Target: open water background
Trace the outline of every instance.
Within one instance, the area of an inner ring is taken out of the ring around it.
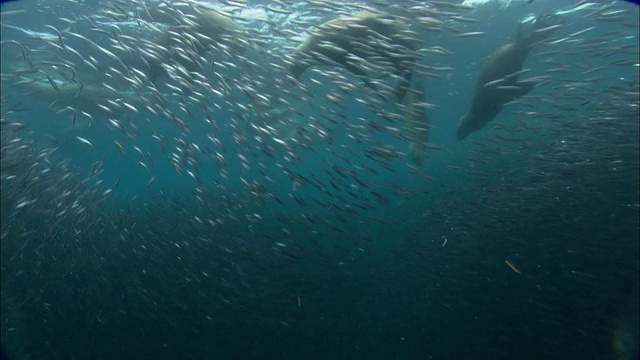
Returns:
[[[431,149],[415,174],[409,155],[387,160],[391,170],[364,156],[370,144],[345,124],[367,118],[386,124],[348,93],[339,112],[345,117],[331,129],[331,140],[317,139],[306,148],[296,147],[292,161],[282,148],[267,157],[250,135],[239,145],[234,139],[232,107],[207,115],[195,109],[189,133],[150,112],[125,113],[138,129],[135,141],[103,125],[107,119],[96,116],[96,127],[80,130],[70,127],[70,113],[52,113],[48,104],[3,80],[1,245],[2,347],[11,359],[628,359],[617,355],[614,344],[622,338],[629,355],[638,345],[638,9],[620,1],[610,8],[628,10],[619,21],[601,21],[586,17],[587,10],[568,14],[560,37],[593,26],[597,27],[581,36],[594,50],[567,43],[533,50],[525,65],[533,75],[552,75],[552,82],[533,90],[525,105],[508,106],[492,123],[462,143],[455,140],[455,126],[466,110],[483,60],[514,36],[517,22],[529,14],[570,8],[575,1],[537,1],[479,7],[473,15],[481,20],[466,31],[486,31],[482,38],[458,38],[450,34],[429,33],[427,43],[450,49],[453,56],[426,55],[423,64],[452,67],[438,78],[421,80],[429,102],[439,106],[427,114],[433,127],[429,141],[439,149]],[[25,13],[3,17],[3,24],[49,33],[46,23],[62,29],[65,23],[56,18],[90,15],[105,4],[27,1],[3,6],[3,11],[26,9]],[[175,170],[168,153],[179,144],[175,136],[205,148],[213,128],[200,119],[212,115],[222,129],[217,135],[225,145],[227,178],[219,176],[221,165],[213,155],[199,155],[199,182]],[[12,73],[11,65],[20,61],[20,47],[2,43],[2,73]],[[408,144],[389,132],[368,132],[377,141],[407,154]],[[154,159],[153,184],[147,187],[151,174],[140,166],[134,144]],[[319,102],[332,85],[325,77],[321,85],[310,86],[309,102]],[[29,41],[24,33],[3,26],[2,40]],[[604,78],[570,89],[557,86],[597,76]],[[151,137],[152,131],[167,137],[169,145],[165,150]],[[246,56],[258,62],[277,61],[253,51]],[[319,107],[298,105],[305,115],[318,115]],[[40,153],[58,145],[47,166]],[[113,144],[114,138],[126,147],[129,158],[124,158]],[[243,67],[223,73],[228,80],[241,75]],[[564,73],[545,72],[559,63],[567,66]],[[243,167],[236,153],[245,155],[252,170]],[[74,136],[91,140],[93,152]],[[610,65],[625,58],[637,65]],[[331,187],[337,177],[350,186]],[[559,55],[536,55],[547,50],[560,50]],[[235,101],[251,102],[237,90]],[[607,67],[591,75],[582,73],[599,66]],[[37,201],[19,207],[25,199]]]

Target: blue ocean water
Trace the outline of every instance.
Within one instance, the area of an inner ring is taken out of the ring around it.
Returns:
[[[288,55],[299,42],[287,30],[302,36],[308,27],[340,16],[333,6],[355,14],[354,4],[251,2],[226,3],[224,8],[258,43],[239,58],[210,51],[198,72],[207,80],[189,92],[159,85],[155,98],[149,81],[134,90],[121,69],[140,66],[135,39],[156,39],[138,20],[145,8],[137,2],[25,1],[2,5],[2,176],[1,233],[2,347],[10,359],[572,359],[632,359],[638,348],[638,8],[623,2],[537,1],[479,3],[473,10],[418,1],[361,4],[406,17],[424,45],[419,64],[429,68],[412,80],[425,88],[429,134],[425,156],[419,164],[411,161],[411,131],[403,119],[387,115],[401,113],[392,99],[374,94],[346,70],[322,65],[308,69],[297,84],[284,81]],[[482,66],[499,47],[514,40],[519,21],[544,13],[559,13],[564,22],[547,44],[535,45],[525,62],[526,76],[550,80],[504,109],[494,120],[462,142],[456,139],[456,126],[469,107]],[[72,86],[70,67],[84,87],[82,94],[62,99],[60,94]],[[147,111],[140,94],[171,113],[173,117]],[[53,91],[43,73],[30,66],[42,69],[61,88]],[[422,15],[444,20],[437,26],[428,26]],[[54,29],[80,56],[64,49]],[[120,109],[102,113],[97,104],[115,108]],[[266,6],[287,9],[288,14],[275,12]],[[100,97],[88,97],[93,85]],[[326,97],[339,94],[338,105]],[[255,93],[273,100],[267,105]],[[479,31],[481,36],[456,36]]]

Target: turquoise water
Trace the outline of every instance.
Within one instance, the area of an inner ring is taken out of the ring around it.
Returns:
[[[181,359],[632,359],[638,348],[638,68],[638,9],[627,3],[596,2],[572,12],[574,1],[489,2],[471,10],[413,2],[368,5],[407,18],[424,49],[445,48],[450,56],[421,50],[420,65],[440,68],[414,76],[413,83],[424,86],[430,132],[425,156],[418,165],[410,156],[410,130],[402,117],[380,116],[401,113],[391,97],[374,94],[345,69],[318,65],[306,71],[298,83],[286,80],[287,56],[300,41],[284,31],[303,32],[309,25],[290,22],[293,18],[316,25],[339,16],[325,5],[296,3],[283,14],[249,1],[246,7],[260,10],[267,21],[229,4],[225,9],[258,41],[239,58],[207,52],[205,65],[197,70],[208,81],[181,95],[176,82],[158,79],[166,104],[153,95],[149,81],[137,91],[112,69],[143,68],[135,53],[120,49],[116,39],[130,47],[156,35],[135,21],[144,8],[132,2],[20,2],[3,6],[2,53],[2,347],[11,359]],[[494,120],[462,142],[455,139],[458,120],[468,109],[482,65],[497,48],[514,40],[518,22],[541,13],[562,13],[563,23],[547,44],[536,45],[525,61],[526,77],[545,76],[550,80],[503,110]],[[53,93],[43,73],[16,75],[29,67],[20,46],[29,47],[28,58],[62,86],[64,77],[47,63],[71,63],[86,93],[52,103],[65,88]],[[175,114],[174,119],[146,110],[139,94]],[[62,49],[54,31],[59,29],[66,43],[99,69],[95,71],[75,55]],[[425,8],[440,11],[438,31],[424,24]],[[107,100],[131,104],[112,114],[100,110],[95,104],[112,105]],[[81,34],[116,55],[123,65],[101,50],[68,32]],[[45,85],[40,91],[21,83],[25,77]],[[88,98],[91,85],[104,97]],[[339,104],[327,100],[326,95],[340,95]],[[358,9],[333,3],[351,14]],[[382,85],[392,83],[388,75],[379,77]],[[456,33],[485,32],[471,38]],[[452,15],[478,21],[454,21]],[[265,105],[255,93],[270,98]],[[347,81],[350,91],[338,90]]]

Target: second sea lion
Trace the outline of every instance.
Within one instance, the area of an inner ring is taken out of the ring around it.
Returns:
[[[158,55],[146,58],[150,69],[149,79],[155,80],[166,72],[173,65],[179,64],[188,71],[193,71],[202,65],[202,56],[212,48],[231,56],[242,53],[249,45],[247,33],[242,27],[222,12],[198,3],[167,6],[158,6],[141,13],[145,19],[163,24],[167,27],[161,34],[149,52]]]
[[[374,87],[370,80],[370,71],[377,59],[382,59],[392,67],[388,69],[401,80],[396,89],[396,97],[400,103],[407,90],[408,84],[411,80],[413,65],[417,58],[416,51],[419,42],[409,35],[409,25],[398,17],[384,13],[362,12],[349,16],[340,17],[325,23],[312,30],[310,35],[297,48],[290,58],[290,72],[297,80],[307,68],[313,65],[334,65],[343,67],[359,77],[370,87]]]
[[[469,134],[482,128],[499,114],[505,104],[526,94],[535,87],[535,82],[518,81],[519,76],[523,69],[523,64],[533,45],[545,39],[558,28],[559,17],[549,15],[541,15],[531,24],[520,24],[515,42],[507,44],[499,48],[486,62],[478,78],[474,94],[469,111],[460,119],[457,130],[457,140],[464,140]]]

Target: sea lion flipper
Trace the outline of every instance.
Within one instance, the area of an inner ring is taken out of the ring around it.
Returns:
[[[397,78],[393,87],[396,98],[398,103],[402,103],[405,97],[411,86],[412,77],[413,75],[413,71],[409,69],[406,69],[401,72],[399,77]]]
[[[520,82],[512,86],[506,86],[503,88],[497,88],[494,92],[492,97],[487,96],[483,97],[486,99],[490,99],[492,103],[500,105],[500,106],[506,103],[517,99],[528,93],[535,87],[535,83],[529,82]]]
[[[517,85],[520,89],[519,91],[518,89],[515,99],[519,98],[527,94],[536,87],[537,82],[525,81],[521,81],[523,82],[518,82]]]

